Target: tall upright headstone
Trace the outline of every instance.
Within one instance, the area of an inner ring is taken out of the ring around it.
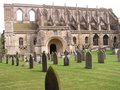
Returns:
[[[36,53],[35,51],[33,57],[34,55],[34,61],[36,62],[37,61],[36,57]]]
[[[104,63],[105,56],[103,51],[102,50],[98,50],[98,63]]]
[[[78,50],[77,53],[77,63],[80,63],[82,61],[81,58],[81,54]]]
[[[85,68],[88,69],[92,69],[92,56],[90,52],[87,52],[86,55]]]
[[[6,64],[8,64],[8,60],[9,56],[7,54],[6,56]]]
[[[69,66],[69,59],[67,55],[68,55],[68,51],[66,49],[64,52],[65,57],[64,58],[64,66]]]
[[[16,66],[19,66],[19,59],[18,52],[16,52]]]
[[[29,57],[29,68],[32,69],[33,67],[33,59],[31,54]]]
[[[58,58],[56,52],[53,52],[53,64],[58,64]]]
[[[14,55],[12,55],[12,65],[14,65]]]
[[[60,83],[60,81],[58,75],[52,66],[50,66],[46,74],[45,81],[45,90],[61,90]]]
[[[120,63],[120,48],[117,52],[118,63],[119,61]]]
[[[43,72],[47,72],[47,57],[45,53],[45,51],[43,51],[42,56],[42,70]]]

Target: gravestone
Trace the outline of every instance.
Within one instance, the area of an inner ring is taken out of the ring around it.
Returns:
[[[58,58],[56,52],[53,52],[53,64],[58,64]]]
[[[43,51],[42,56],[42,71],[45,72],[47,71],[47,57],[45,53],[45,51]]]
[[[2,54],[0,54],[0,63],[2,63]]]
[[[34,61],[37,62],[36,56],[36,52],[34,52]]]
[[[120,63],[120,48],[117,52],[118,63],[119,61]]]
[[[31,54],[29,57],[29,68],[32,69],[33,67],[33,59]]]
[[[60,83],[60,81],[58,75],[55,70],[54,70],[52,66],[50,66],[46,74],[45,81],[45,90],[61,90]]]
[[[19,60],[18,51],[16,54],[16,66],[19,66]]]
[[[64,58],[64,66],[69,66],[69,59],[66,55]]]
[[[80,63],[82,61],[81,58],[81,54],[78,50],[77,53],[77,63]]]
[[[14,65],[14,55],[12,55],[12,65]]]
[[[50,55],[51,54],[47,53],[48,60],[50,60]]]
[[[7,54],[6,56],[6,64],[8,64],[8,60],[9,56]]]
[[[104,63],[105,55],[103,51],[102,50],[98,50],[98,63]]]
[[[92,69],[92,56],[90,52],[87,52],[86,54],[85,67],[87,69]]]

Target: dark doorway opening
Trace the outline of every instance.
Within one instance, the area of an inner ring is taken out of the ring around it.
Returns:
[[[55,44],[51,44],[50,47],[50,54],[52,54],[52,52],[56,52],[57,50],[56,49],[56,45]]]

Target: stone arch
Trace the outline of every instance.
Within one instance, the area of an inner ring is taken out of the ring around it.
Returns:
[[[46,41],[46,50],[47,50],[47,52],[50,52],[50,48],[49,47],[50,47],[50,44],[55,44],[58,50],[56,50],[57,52],[63,52],[64,50],[66,50],[67,47],[67,44],[66,41],[62,38],[58,36],[54,36],[49,38],[49,39]],[[59,50],[58,47],[60,47],[60,46],[57,46],[58,44],[59,43],[62,46],[62,49],[59,48]],[[54,42],[54,43],[50,43],[50,42]],[[57,42],[59,42],[57,43]]]
[[[93,45],[98,45],[99,43],[99,37],[96,33],[93,37]]]
[[[104,35],[103,38],[103,45],[108,45],[109,38],[108,35]]]
[[[114,36],[113,41],[115,44],[117,42],[117,38],[118,37]]]
[[[23,10],[20,8],[19,7],[16,11],[16,20],[19,21],[23,21]]]
[[[73,43],[76,44],[77,44],[77,40],[75,36],[73,38]]]
[[[88,39],[89,39],[86,35],[85,40],[85,44],[88,44]]]
[[[34,9],[30,9],[32,10],[29,10],[29,21],[35,21],[36,17],[36,14]]]

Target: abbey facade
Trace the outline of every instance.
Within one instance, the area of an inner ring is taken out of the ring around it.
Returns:
[[[92,49],[100,47],[113,48],[115,43],[118,42],[119,36],[118,37],[119,30],[119,26],[118,19],[111,9],[101,8],[87,8],[89,7],[84,8],[78,7],[74,7],[47,5],[41,5],[21,4],[4,4],[4,12],[5,32],[5,48],[7,49],[7,53],[10,54],[14,54],[17,52],[21,54],[31,53],[35,52],[39,54],[45,50],[46,52],[50,52],[50,53],[54,51],[58,52],[62,52],[66,49],[70,51],[74,51],[78,46],[82,50],[83,46],[87,45]]]

